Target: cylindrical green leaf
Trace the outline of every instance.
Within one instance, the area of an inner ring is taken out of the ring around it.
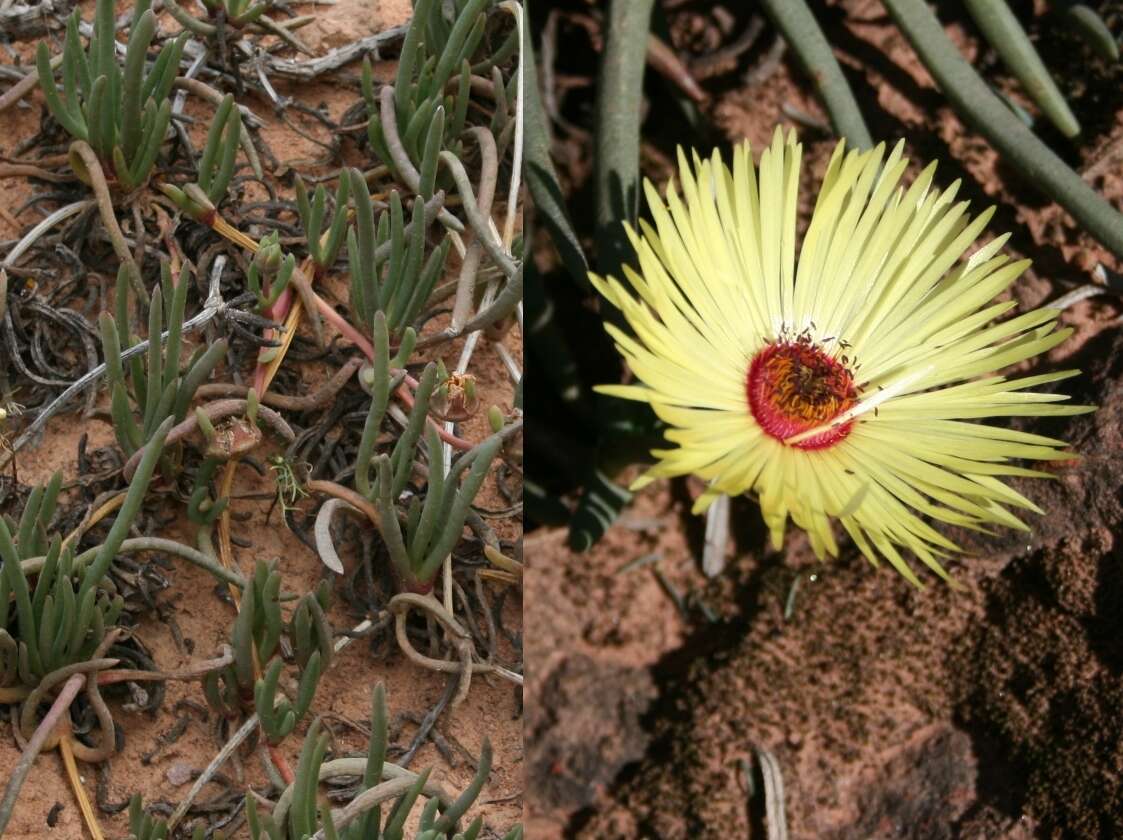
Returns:
[[[424,202],[419,196],[414,199],[410,232],[405,263],[399,275],[388,277],[383,292],[387,297],[383,308],[388,308],[388,323],[392,332],[397,333],[406,325],[404,321],[408,306],[416,291],[420,278],[422,261],[424,254],[426,228]]]
[[[425,557],[435,529],[444,498],[445,467],[443,446],[435,429],[431,425],[426,431],[426,448],[428,456],[428,485],[422,510],[415,537],[410,546],[411,565],[419,566]]]
[[[1083,38],[1102,60],[1111,63],[1119,60],[1119,47],[1115,37],[1108,28],[1101,17],[1090,7],[1082,3],[1064,3],[1064,14],[1067,21]]]
[[[130,179],[137,188],[146,182],[158,155],[170,122],[172,103],[166,98],[157,109],[150,100],[146,109],[145,129],[142,134],[142,141],[129,172]],[[152,110],[152,118],[148,119],[148,111]]]
[[[372,399],[364,425],[357,453],[355,469],[355,486],[359,493],[371,501],[375,498],[376,492],[370,481],[370,465],[374,456],[376,440],[389,402],[390,392],[388,331],[384,314],[378,311],[373,319],[372,341],[374,353],[372,361]]]
[[[225,339],[219,339],[204,352],[189,369],[181,384],[174,407],[174,416],[177,423],[184,419],[188,408],[196,390],[209,376],[215,366],[226,354],[227,344]]]
[[[411,91],[411,84],[418,58],[423,48],[423,28],[432,10],[433,0],[416,0],[411,20],[401,50],[395,83],[395,104],[399,120],[405,120],[412,114]]]
[[[158,428],[146,447],[140,462],[133,476],[123,504],[104,541],[98,549],[93,561],[87,568],[82,582],[79,600],[102,580],[127,535],[129,529],[139,511],[158,461],[163,452],[164,441],[172,425],[172,418],[168,417]]]
[[[968,63],[960,55],[925,0],[884,0],[886,7],[956,109],[989,140],[1024,179],[1061,205],[1090,233],[1119,257],[1123,257],[1123,217],[1011,113],[1002,104]]]
[[[444,136],[445,111],[444,107],[438,107],[433,114],[432,121],[429,126],[421,158],[419,191],[424,201],[428,201],[434,195],[436,187],[436,177],[439,160],[439,154],[442,148]]]
[[[763,7],[782,32],[787,43],[793,48],[822,97],[834,128],[838,135],[845,138],[851,146],[862,149],[872,149],[873,142],[849,85],[841,70],[832,48],[805,0],[762,0]]]
[[[411,582],[416,577],[411,566],[409,556],[404,544],[394,498],[391,494],[392,474],[388,456],[380,455],[377,460],[379,489],[377,502],[380,518],[380,530],[389,554],[401,577]]]
[[[415,393],[415,401],[410,413],[408,422],[393,450],[394,479],[390,498],[396,501],[404,490],[410,476],[414,452],[428,418],[429,402],[437,381],[437,368],[435,363],[430,362],[423,371]]]
[[[498,450],[501,442],[497,436],[492,436],[478,446],[476,456],[462,485],[458,490],[451,482],[445,488],[445,501],[442,507],[440,519],[442,530],[421,567],[421,579],[428,579],[435,575],[440,566],[460,540],[469,507],[482,485],[490,469],[490,465]]]
[[[334,262],[342,241],[343,234],[347,228],[347,217],[346,208],[350,193],[350,179],[346,177],[340,177],[335,198],[335,207],[333,219],[325,242],[320,250],[320,256],[317,260],[318,264],[327,269]]]
[[[121,122],[121,143],[126,160],[132,160],[140,143],[140,135],[142,104],[141,97],[144,66],[147,55],[147,51],[155,32],[155,15],[149,8],[137,21],[131,32],[126,50],[123,80]]]
[[[471,783],[446,810],[437,823],[436,828],[438,832],[448,833],[455,829],[456,824],[478,797],[489,776],[492,758],[492,750],[489,740],[485,737],[482,744],[480,757],[476,773]]]
[[[1064,98],[1023,28],[1004,0],[965,0],[965,5],[991,46],[997,51],[1012,74],[1016,76],[1028,94],[1057,128],[1067,137],[1075,137],[1080,131],[1079,124]]]
[[[48,48],[45,42],[40,42],[36,54],[39,82],[49,109],[54,117],[65,130],[78,139],[88,140],[88,133],[85,125],[74,116],[62,101],[58,91],[50,64],[50,57]]]

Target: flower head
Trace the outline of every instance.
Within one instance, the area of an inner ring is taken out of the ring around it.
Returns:
[[[1001,480],[1002,476],[1049,476],[1011,462],[1072,458],[1063,441],[972,421],[982,418],[1023,415],[1052,416],[1090,412],[1090,407],[1056,404],[1066,396],[1027,390],[1077,374],[1072,370],[1012,378],[992,373],[1047,351],[1065,340],[1071,329],[1055,330],[1058,309],[1040,309],[999,321],[1017,302],[993,300],[1029,265],[1000,253],[1008,236],[998,237],[961,260],[990,220],[992,209],[972,218],[966,201],[955,202],[959,182],[942,191],[933,187],[934,164],[907,188],[898,185],[907,166],[900,143],[886,158],[884,144],[866,153],[835,148],[797,257],[796,222],[801,146],[778,131],[755,169],[747,142],[734,150],[732,172],[718,156],[689,165],[680,151],[681,198],[672,186],[663,201],[651,183],[644,184],[653,223],[629,231],[639,269],[623,268],[626,281],[592,276],[596,289],[623,313],[634,334],[606,325],[639,384],[600,386],[602,393],[649,403],[668,427],[669,448],[652,452],[657,462],[633,487],[661,478],[694,474],[709,482],[694,508],[700,513],[721,494],[756,493],[775,546],[780,547],[788,517],[805,530],[818,557],[839,552],[831,523],[837,518],[864,555],[876,564],[883,556],[911,582],[920,583],[899,550],[905,548],[946,579],[941,560],[960,549],[926,520],[986,531],[994,524],[1029,530],[1009,509],[1041,510]]]

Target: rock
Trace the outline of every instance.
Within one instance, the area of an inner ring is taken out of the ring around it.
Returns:
[[[592,802],[599,788],[611,782],[622,767],[643,755],[648,739],[638,722],[655,692],[649,673],[642,669],[631,669],[598,662],[584,655],[565,658],[544,680],[540,694],[544,702],[527,708],[527,784],[536,802],[552,808],[576,810]]]
[[[175,762],[167,768],[165,775],[169,783],[175,786],[181,786],[191,781],[194,775],[194,770],[187,762]]]

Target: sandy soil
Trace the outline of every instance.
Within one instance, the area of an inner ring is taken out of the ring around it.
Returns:
[[[182,703],[201,704],[203,699],[198,683],[171,683],[161,710],[154,715],[123,710],[120,697],[113,705],[124,746],[109,763],[105,799],[119,805],[133,793],[142,793],[146,803],[177,802],[218,749],[211,714],[207,719]],[[474,810],[500,835],[521,819],[522,769],[522,694],[499,679],[477,678],[464,705],[442,716],[436,727],[453,749],[451,764],[428,742],[410,765],[415,769],[433,765],[435,777],[451,790],[460,790],[470,781],[483,738],[490,739],[495,755],[491,779]],[[371,688],[378,680],[386,683],[392,722],[390,753],[409,744],[417,727],[401,714],[422,715],[434,706],[444,690],[445,680],[434,672],[422,671],[384,644],[377,653],[360,641],[348,647],[321,681],[312,713],[322,716],[334,733],[334,751],[363,751],[367,738],[348,721],[365,728],[369,720]],[[170,575],[172,585],[158,596],[172,622],[153,614],[141,621],[136,632],[160,668],[172,671],[216,654],[225,642],[234,613],[209,576],[190,565],[177,563]],[[304,592],[326,573],[316,556],[278,522],[278,511],[266,520],[274,483],[245,468],[238,473],[232,507],[237,535],[249,544],[234,550],[240,568],[251,569],[257,558],[280,558],[286,586]],[[41,756],[25,786],[6,836],[18,840],[53,835],[68,838],[85,836],[77,806],[65,782],[58,752]],[[408,20],[409,0],[343,0],[331,7],[294,6],[295,14],[316,13],[319,20],[300,34],[319,53]],[[25,484],[45,480],[57,468],[69,479],[76,475],[78,437],[86,433],[89,452],[114,445],[111,427],[96,417],[79,423],[74,413],[53,418],[40,444],[23,450],[18,457],[19,479]],[[323,156],[324,149],[282,124],[268,103],[251,96],[245,102],[267,122],[260,135],[285,169]],[[511,406],[513,394],[503,363],[490,341],[482,340],[470,368],[478,377],[483,405]],[[358,99],[357,84],[338,86],[327,80],[311,85],[278,85],[278,91],[313,107],[324,106],[336,121]],[[37,92],[25,104],[4,113],[0,155],[10,154],[21,140],[37,131],[42,96]],[[255,756],[247,756],[244,766],[224,766],[228,785],[261,784],[264,776]],[[0,204],[15,208],[33,189],[25,178],[0,180]],[[0,724],[0,767],[12,767],[18,756],[7,721]],[[324,369],[316,364],[294,363],[306,393],[320,385]],[[360,621],[338,597],[328,618],[337,629],[352,627]],[[521,599],[516,592],[505,601],[504,625],[517,629],[521,623]],[[490,478],[477,502],[490,510],[507,507]],[[515,540],[521,531],[517,520],[507,518],[490,521],[501,539]],[[295,116],[296,124],[321,143],[332,140],[322,124]],[[109,837],[127,834],[126,817],[98,815]],[[475,441],[488,434],[484,416],[465,422],[460,433]],[[193,542],[193,531],[180,515],[163,535]],[[191,130],[196,142],[205,136],[208,108],[189,102],[188,113],[205,118]],[[294,767],[307,721],[282,747]],[[365,165],[367,154],[344,142],[344,155],[348,165]],[[161,740],[181,717],[190,719],[182,736],[165,746]],[[80,767],[90,799],[95,800],[97,775],[93,767]],[[517,328],[503,339],[510,353],[521,360],[521,339]],[[460,342],[440,348],[447,366],[454,368]],[[0,238],[12,239],[21,234],[0,216]],[[210,785],[200,799],[224,796],[226,786]],[[376,76],[390,78],[393,62],[377,62]],[[24,230],[40,218],[30,210],[17,219]],[[64,492],[61,505],[78,501],[77,489]],[[357,79],[358,64],[343,70],[352,83]],[[174,32],[179,25],[164,19],[163,29]],[[18,44],[17,52],[30,57],[29,45]],[[358,560],[343,553],[347,565]],[[331,290],[344,297],[343,286]]]
[[[1086,375],[1065,383],[1075,401],[1101,405],[1096,415],[1023,425],[1071,441],[1081,460],[1048,466],[1058,480],[1016,483],[1018,488],[1046,510],[1029,535],[952,535],[968,552],[952,569],[965,590],[956,593],[935,581],[919,592],[888,568],[874,569],[849,546],[837,562],[818,564],[801,534],[790,530],[783,552],[770,552],[758,509],[746,499],[734,502],[735,555],[721,578],[708,582],[700,572],[703,521],[689,515],[690,483],[661,484],[642,493],[604,540],[586,555],[568,552],[563,531],[540,529],[528,535],[528,603],[550,605],[528,613],[528,832],[535,837],[664,838],[765,837],[763,798],[750,796],[746,769],[758,747],[774,753],[782,770],[792,838],[1082,838],[1123,836],[1123,743],[1116,723],[1121,672],[1117,533],[1120,525],[1120,306],[1110,294],[1072,307],[1061,319],[1077,333],[1034,368],[1080,367]],[[878,2],[841,0],[816,11],[835,45],[875,138],[904,139],[914,167],[938,158],[941,184],[960,178],[973,207],[998,204],[991,231],[1014,231],[1009,250],[1035,263],[1012,291],[1024,310],[1086,283],[1096,261],[1117,268],[1108,254],[1000,162],[984,141],[960,124]],[[749,85],[744,74],[763,60],[772,37],[768,29],[729,74],[710,79],[702,123],[717,127],[714,144],[748,137],[759,150],[777,124],[795,125],[805,145],[804,220],[834,140],[787,117],[784,106],[825,118],[797,64],[790,56],[764,81]],[[1104,68],[1050,18],[1038,18],[1031,31],[1087,130],[1078,143],[1068,144],[1037,122],[1044,136],[1080,171],[1107,157],[1123,139],[1118,68]],[[673,145],[660,139],[676,116],[662,80],[650,80],[644,158],[652,178],[665,178]],[[956,42],[1004,91],[1017,92],[957,9],[940,9]],[[696,52],[694,38],[722,25],[705,4],[686,3],[667,13],[677,48]],[[568,186],[583,190],[589,152],[579,135],[560,131]],[[1089,178],[1117,207],[1123,196],[1118,164]],[[686,602],[682,610],[655,569]],[[564,81],[581,78],[569,63]]]

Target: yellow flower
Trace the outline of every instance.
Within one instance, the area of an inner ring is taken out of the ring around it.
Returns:
[[[958,181],[943,191],[933,188],[934,163],[907,189],[898,185],[907,165],[899,143],[886,160],[884,144],[867,153],[834,149],[797,261],[796,223],[801,146],[777,131],[756,172],[747,142],[734,150],[732,172],[716,153],[708,162],[679,155],[682,200],[672,186],[664,203],[650,182],[644,185],[653,222],[628,231],[639,269],[623,268],[628,286],[613,278],[591,277],[598,291],[622,312],[635,335],[606,326],[640,384],[600,386],[601,393],[649,403],[669,428],[665,437],[673,447],[652,452],[658,462],[632,486],[634,490],[658,478],[695,474],[709,482],[694,511],[701,512],[721,494],[756,493],[775,548],[780,548],[788,516],[808,533],[816,556],[838,555],[831,521],[836,518],[874,565],[882,555],[911,582],[921,585],[899,550],[905,548],[947,580],[941,560],[960,549],[925,519],[981,530],[997,525],[1029,530],[1008,508],[1041,509],[1001,481],[1000,476],[1049,476],[1011,463],[1014,459],[1055,461],[1072,457],[1061,440],[968,421],[986,417],[1072,415],[1094,409],[1057,403],[1067,396],[1026,390],[1078,374],[1074,369],[1014,379],[991,374],[1063,343],[1072,330],[1054,330],[1059,310],[1042,308],[1004,321],[995,320],[1017,304],[992,300],[1021,274],[1030,261],[1012,262],[1000,252],[1008,236],[998,237],[961,261],[992,215],[991,209],[971,219],[965,201],[955,202]]]

